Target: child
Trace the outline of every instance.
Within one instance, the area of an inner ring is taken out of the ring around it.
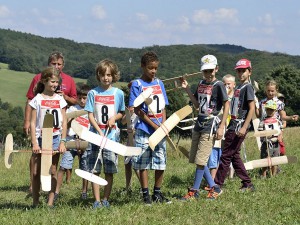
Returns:
[[[277,119],[275,115],[277,108],[277,104],[276,102],[272,100],[268,100],[265,104],[264,106],[266,114],[266,117],[261,121],[259,125],[258,130],[278,130],[278,134],[272,136],[271,138],[267,137],[261,138],[262,143],[261,150],[261,159],[263,159],[269,157],[278,157],[280,154],[279,147],[278,136],[281,132],[281,127],[282,127],[281,123],[278,118]],[[262,168],[262,178],[266,178],[267,171],[267,167],[263,167],[265,168]],[[277,166],[272,166],[271,170],[271,174],[276,175],[277,170]]]
[[[127,157],[124,158],[125,172],[126,187],[125,188],[129,194],[132,190],[131,189],[132,169],[132,157],[127,156]],[[134,108],[130,106],[129,110],[131,114],[131,119],[130,117],[131,123],[131,124],[130,128],[127,128],[127,132],[130,133],[134,134],[135,131],[134,128],[137,122],[138,118],[136,114],[134,112]],[[136,175],[140,182],[139,170],[138,172],[138,170],[134,170],[134,171]],[[123,125],[126,124],[126,114],[122,119],[122,121],[121,121]],[[133,146],[135,146],[135,142],[133,138]],[[130,82],[130,88],[131,86],[132,82],[131,84]],[[127,144],[129,143],[129,139],[127,143]]]
[[[285,121],[296,121],[299,119],[299,115],[297,115],[287,116],[285,111],[284,108],[284,103],[277,98],[278,90],[278,85],[276,81],[274,80],[268,80],[265,85],[265,92],[267,96],[266,98],[262,99],[259,103],[259,108],[256,108],[256,113],[257,117],[262,119],[266,116],[265,105],[268,100],[273,100],[275,101],[277,105],[277,109],[275,113],[276,118],[284,122]],[[283,138],[281,133],[278,138],[279,138],[280,142],[281,142]]]
[[[163,84],[160,80],[156,78],[157,68],[158,70],[159,60],[157,56],[154,52],[146,52],[141,58],[141,66],[143,74],[140,79],[133,81],[130,91],[129,103],[129,107],[132,107],[135,99],[146,89],[151,87],[155,90],[151,97],[153,101],[149,106],[153,111],[149,110],[148,106],[144,103],[133,109],[139,119],[135,126],[135,138],[136,146],[142,148],[142,152],[141,155],[133,157],[133,168],[140,171],[140,181],[143,194],[143,200],[145,204],[149,205],[153,202],[161,202],[171,203],[168,199],[164,197],[161,191],[161,187],[163,180],[163,175],[166,168],[166,143],[164,138],[156,147],[154,151],[151,150],[149,146],[148,139],[155,130],[160,126],[159,122],[162,123],[166,120],[166,114],[165,105],[169,104],[165,89]],[[148,186],[148,169],[155,170],[155,178],[152,202],[150,198]],[[159,121],[157,123],[156,117]]]
[[[222,138],[225,131],[225,124],[229,109],[227,93],[224,84],[216,79],[216,74],[219,69],[216,56],[211,55],[206,55],[201,58],[201,69],[204,79],[199,82],[196,92],[193,94],[190,89],[186,80],[182,80],[182,86],[186,91],[195,107],[199,109],[199,113],[198,118],[192,133],[192,143],[188,162],[196,164],[196,169],[193,187],[188,190],[188,193],[180,200],[188,200],[200,197],[199,196],[199,190],[201,182],[204,177],[208,183],[210,190],[207,199],[216,199],[221,192],[221,190],[214,182],[207,166],[208,159],[213,147],[215,140],[219,140]],[[222,108],[224,106],[224,112],[220,121],[218,115]]]
[[[59,80],[59,73],[55,68],[50,67],[42,71],[41,75],[41,79],[38,83],[36,91],[37,94],[29,103],[32,109],[31,114],[31,131],[32,149],[33,153],[30,160],[33,162],[31,170],[33,173],[32,186],[33,206],[36,207],[39,203],[40,179],[41,157],[40,150],[45,151],[45,149],[41,149],[42,133],[41,134],[45,114],[50,113],[54,115],[53,140],[53,150],[58,150],[61,154],[67,150],[65,146],[67,129],[66,110],[67,103],[61,95],[55,93]],[[52,156],[51,176],[52,174],[51,185],[51,191],[49,192],[48,205],[52,208],[54,199],[54,194],[56,186],[56,170],[59,159],[59,153]],[[52,152],[48,153],[52,155]]]
[[[240,149],[241,145],[245,138],[248,131],[250,122],[255,109],[254,98],[254,90],[252,86],[249,82],[249,79],[252,71],[251,62],[247,59],[242,59],[237,62],[235,67],[240,83],[236,88],[232,99],[230,107],[231,113],[231,119],[226,131],[224,145],[220,161],[221,161],[215,179],[216,184],[221,187],[224,183],[226,177],[229,171],[231,161],[237,176],[242,180],[242,184],[241,191],[251,190],[254,191],[254,187],[249,176],[248,175],[243,162],[240,156]]]
[[[91,150],[89,144],[88,148],[81,152],[77,151],[77,149],[70,149],[63,154],[62,159],[60,164],[60,168],[57,175],[57,185],[55,195],[55,200],[58,196],[63,180],[64,173],[71,175],[75,156],[78,155],[79,161],[79,168],[83,170],[88,171],[87,165],[87,158]],[[68,108],[67,112],[71,112],[79,110],[83,110],[86,104],[87,94],[90,89],[89,85],[82,85],[77,91],[78,100],[77,98],[77,104]],[[81,199],[87,199],[87,193],[88,181],[82,178],[82,190]],[[81,124],[87,128],[89,128],[89,121],[87,115],[83,115],[75,119]],[[67,141],[74,141],[78,138],[74,131],[70,127],[68,131]],[[71,177],[66,178],[68,184]]]
[[[117,133],[117,126],[116,121],[121,119],[125,110],[124,95],[123,91],[112,86],[112,83],[117,82],[120,78],[119,70],[116,64],[110,60],[106,59],[99,62],[96,67],[96,78],[99,82],[99,86],[89,91],[85,110],[88,111],[88,116],[93,132],[97,133],[103,136],[106,132],[108,138],[114,141],[118,140]],[[105,178],[108,183],[104,189],[103,201],[100,201],[100,189],[98,184],[93,183],[92,186],[95,199],[93,206],[94,209],[111,206],[108,201],[111,193],[113,182],[113,174],[117,172],[117,154],[114,153],[104,148],[102,151],[102,155]],[[90,169],[93,169],[100,149],[99,146],[92,145],[92,150],[89,162]],[[91,171],[98,175],[101,173],[101,160],[99,159],[95,171]]]

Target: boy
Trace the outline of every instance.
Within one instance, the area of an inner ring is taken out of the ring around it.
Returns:
[[[216,141],[208,161],[208,167],[210,170],[211,175],[214,180],[216,174],[222,152],[221,145],[221,140],[217,140],[219,141]],[[228,96],[228,101],[230,102],[232,98],[235,86],[235,78],[233,75],[229,74],[223,76],[222,80],[226,88]],[[227,116],[226,125],[227,126],[228,125],[230,120],[230,116]]]
[[[106,59],[99,62],[96,67],[96,78],[99,82],[99,86],[89,91],[85,110],[88,111],[88,117],[92,127],[91,130],[103,136],[106,134],[108,138],[114,141],[118,140],[117,133],[118,135],[116,121],[121,119],[125,111],[124,94],[121,90],[112,86],[112,83],[117,82],[120,78],[119,71],[117,65],[110,60]],[[104,148],[102,151],[102,158],[105,176],[105,180],[109,183],[105,186],[104,191],[103,200],[100,202],[100,192],[98,184],[92,183],[93,192],[95,199],[93,206],[94,209],[105,207],[109,207],[110,205],[108,200],[111,193],[113,182],[113,174],[118,172],[117,167],[117,154],[107,150]],[[94,167],[100,150],[99,146],[93,145],[91,155],[89,158],[89,164],[91,170]],[[94,172],[98,176],[101,171],[102,163],[99,159]]]
[[[227,93],[224,84],[216,79],[216,74],[219,69],[216,56],[210,55],[206,55],[201,58],[201,69],[204,79],[199,82],[196,92],[193,94],[190,89],[186,80],[182,80],[182,86],[186,91],[195,107],[199,109],[198,118],[192,133],[192,143],[188,162],[196,164],[196,169],[193,187],[188,189],[188,193],[180,200],[190,200],[199,197],[199,190],[203,177],[205,177],[210,189],[207,199],[216,199],[221,192],[221,190],[214,182],[207,166],[208,159],[213,147],[215,140],[219,140],[222,138],[225,131],[225,124],[229,109]],[[221,119],[221,121],[217,116],[223,106],[224,112]]]
[[[71,178],[72,168],[74,161],[75,156],[78,155],[79,161],[79,168],[83,170],[88,171],[87,166],[87,158],[91,149],[90,150],[90,146],[83,152],[78,152],[77,149],[70,149],[63,154],[62,159],[60,164],[60,168],[57,175],[57,185],[55,195],[55,200],[57,199],[63,180],[64,173],[66,173],[66,180],[68,184]],[[68,108],[67,112],[71,112],[79,110],[83,110],[86,104],[87,94],[90,89],[89,85],[82,85],[77,91],[78,100],[77,98],[77,104]],[[88,181],[82,178],[82,191],[81,198],[86,200],[87,196],[87,191]],[[81,124],[87,128],[89,128],[89,121],[87,115],[84,115],[76,118]],[[70,127],[68,131],[67,141],[74,141],[78,138],[74,131]],[[69,172],[69,177],[67,176]]]
[[[278,134],[274,135],[270,138],[270,137],[263,138],[261,139],[262,143],[261,150],[261,159],[263,159],[269,157],[277,157],[280,155],[279,144],[278,136],[281,132],[282,125],[280,121],[276,118],[275,114],[277,109],[277,104],[274,100],[269,100],[265,103],[264,107],[266,112],[266,117],[261,121],[259,125],[258,130],[278,130]],[[267,167],[263,167],[265,168],[262,168],[262,178],[266,178],[267,171]],[[276,175],[277,170],[277,166],[272,166],[272,171],[269,171],[274,175]]]
[[[245,138],[248,131],[250,122],[255,109],[254,96],[254,90],[252,86],[249,82],[250,75],[252,70],[251,63],[248,59],[242,59],[237,62],[235,67],[240,83],[236,88],[232,99],[230,108],[231,110],[231,118],[225,137],[224,145],[219,167],[215,178],[215,182],[218,186],[222,187],[225,179],[229,171],[231,161],[237,176],[242,180],[242,184],[241,191],[249,190],[254,191],[254,187],[249,176],[248,175],[243,162],[240,156],[240,147]]]
[[[135,126],[135,142],[137,147],[141,147],[142,151],[141,155],[133,157],[133,168],[140,171],[140,180],[143,196],[143,200],[145,204],[149,205],[153,202],[164,202],[171,203],[168,199],[164,197],[160,190],[162,184],[164,171],[166,168],[166,143],[164,138],[156,147],[154,151],[150,150],[148,139],[155,130],[159,128],[159,124],[157,118],[161,124],[166,120],[166,114],[165,105],[169,104],[163,82],[156,78],[157,68],[158,70],[159,60],[157,56],[154,52],[146,52],[141,58],[141,66],[143,74],[140,79],[133,81],[130,91],[129,103],[129,107],[133,107],[134,100],[145,90],[151,87],[155,90],[151,97],[153,100],[149,106],[153,111],[149,110],[148,106],[144,103],[134,108],[134,112],[139,118]],[[152,202],[150,198],[148,186],[148,169],[155,170],[155,178]]]

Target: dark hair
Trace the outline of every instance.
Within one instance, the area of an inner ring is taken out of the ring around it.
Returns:
[[[50,65],[50,64],[53,60],[57,60],[61,58],[63,62],[63,66],[64,64],[65,63],[63,54],[60,52],[56,51],[54,52],[53,52],[49,55],[48,60],[48,65]]]
[[[59,71],[54,67],[48,67],[42,71],[41,74],[41,78],[39,82],[38,82],[36,87],[34,91],[34,94],[42,93],[43,92],[45,87],[44,83],[48,82],[52,77],[53,76],[57,77],[58,79],[60,78],[59,73]]]
[[[112,61],[108,59],[105,59],[101,61],[96,65],[96,78],[100,83],[100,76],[104,76],[106,72],[107,68],[110,68],[110,70],[112,77],[112,82],[117,82],[120,78],[120,74],[117,64]]]
[[[148,63],[153,62],[159,62],[159,61],[158,57],[156,53],[151,51],[147,51],[149,52],[144,53],[142,57],[141,58],[141,64],[142,66],[146,66]]]
[[[78,97],[79,95],[83,96],[87,96],[88,93],[91,89],[89,85],[85,84],[82,84],[84,85],[79,85],[81,86],[77,87],[77,93]]]

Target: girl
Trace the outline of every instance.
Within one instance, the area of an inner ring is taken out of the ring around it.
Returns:
[[[36,95],[29,103],[32,109],[31,118],[31,131],[32,149],[33,153],[31,157],[33,176],[32,184],[33,206],[36,207],[39,203],[40,180],[41,158],[41,150],[42,132],[41,134],[45,114],[50,113],[54,115],[53,134],[53,150],[58,150],[61,154],[67,150],[65,146],[67,125],[66,116],[66,108],[67,104],[63,97],[55,92],[58,86],[59,80],[59,71],[53,67],[49,67],[42,71],[41,75],[41,79],[38,83],[35,91]],[[56,170],[59,159],[59,154],[55,154],[52,158],[51,175],[52,173],[51,186],[51,190],[49,193],[48,202],[48,206],[53,206],[55,187],[56,189]]]

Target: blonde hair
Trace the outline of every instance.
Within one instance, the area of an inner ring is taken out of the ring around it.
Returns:
[[[53,76],[57,77],[58,79],[60,78],[59,74],[60,74],[59,70],[58,70],[54,67],[48,67],[42,71],[41,74],[41,78],[39,82],[38,82],[35,91],[34,89],[34,94],[42,93],[44,90],[45,86],[44,84],[50,80]]]
[[[233,82],[235,82],[235,76],[234,76],[230,74],[225,74],[227,75],[223,76],[222,80],[224,83],[226,78],[227,79]]]
[[[265,89],[269,86],[275,86],[276,91],[278,92],[278,85],[276,81],[274,80],[267,80],[265,84]]]
[[[117,82],[120,78],[120,74],[117,64],[112,61],[108,59],[105,59],[101,61],[96,65],[96,78],[100,83],[100,76],[104,76],[106,72],[107,68],[110,68],[110,70],[112,77],[112,82]]]

